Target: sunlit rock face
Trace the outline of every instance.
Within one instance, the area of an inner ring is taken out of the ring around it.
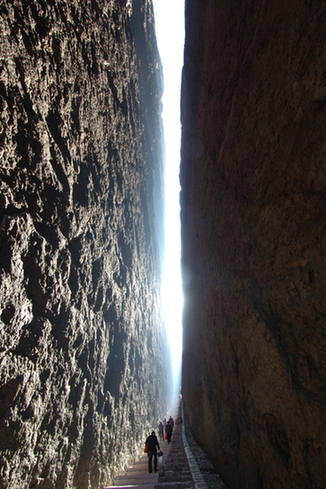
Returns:
[[[0,488],[99,488],[110,482],[113,475],[138,453],[149,430],[165,411],[166,373],[159,293],[160,275],[158,238],[161,234],[161,189],[162,172],[160,102],[162,91],[162,73],[155,40],[152,8],[150,0],[128,1],[40,1],[28,2],[15,0],[1,2],[0,127],[1,154],[0,245],[1,276],[0,305],[1,370],[0,384]]]
[[[182,96],[182,237],[185,290],[183,392],[189,419],[194,435],[210,456],[229,489],[326,488],[326,435],[325,412],[326,400],[325,277],[326,98],[325,5],[298,0],[287,2],[250,2],[188,0],[186,4],[186,41]]]

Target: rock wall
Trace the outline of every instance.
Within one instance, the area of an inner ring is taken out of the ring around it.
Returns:
[[[326,487],[326,427],[325,423],[326,385],[325,295],[326,135],[325,23],[326,11],[324,4],[298,0],[286,2],[212,1],[186,0],[186,37],[182,95],[182,151],[181,184],[182,254],[185,297],[184,323],[183,393],[191,428],[197,440],[210,456],[229,489],[314,489]]]
[[[162,235],[162,158],[161,119],[162,71],[156,45],[151,0],[33,1],[7,0],[0,5],[0,145],[1,157],[0,180],[0,319],[0,488],[97,488],[109,483],[114,475],[140,451],[147,432],[165,412],[167,367],[161,350],[165,339],[160,310],[160,262],[158,237]]]

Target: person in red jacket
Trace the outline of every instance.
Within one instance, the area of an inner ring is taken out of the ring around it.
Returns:
[[[160,446],[157,438],[154,431],[152,431],[151,435],[147,437],[146,442],[145,442],[148,446],[148,469],[149,473],[152,473],[152,459],[154,456],[154,469],[156,473],[158,469],[157,464],[157,446],[160,451]]]

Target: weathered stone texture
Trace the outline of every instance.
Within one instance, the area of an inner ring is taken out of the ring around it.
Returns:
[[[209,455],[229,488],[318,489],[326,486],[326,429],[325,418],[326,396],[325,286],[326,144],[326,84],[325,73],[326,9],[324,4],[298,0],[287,2],[188,1],[186,5],[186,39],[182,97],[182,121],[183,131],[181,181],[182,255],[185,284],[183,391],[190,424],[196,438]]]
[[[160,203],[162,170],[160,114],[162,75],[156,44],[151,1],[100,1],[7,1],[0,5],[0,145],[1,157],[0,180],[0,260],[1,266],[0,318],[1,351],[0,404],[0,488],[98,488],[112,480],[112,476],[136,455],[150,426],[165,412],[165,387],[166,369],[162,353],[163,335],[159,295],[160,274],[157,235],[161,233],[155,223]]]

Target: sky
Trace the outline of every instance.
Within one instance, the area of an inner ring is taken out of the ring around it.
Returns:
[[[183,63],[184,31],[184,0],[153,0],[157,41],[159,51],[163,66],[164,82],[163,107],[163,118],[165,141],[165,255],[165,263],[162,286],[162,299],[163,313],[171,348],[174,383],[179,382],[182,353],[182,311],[183,301],[181,275],[181,247],[180,224],[180,211],[179,198],[180,188],[179,179],[181,134],[180,111],[181,75]]]

